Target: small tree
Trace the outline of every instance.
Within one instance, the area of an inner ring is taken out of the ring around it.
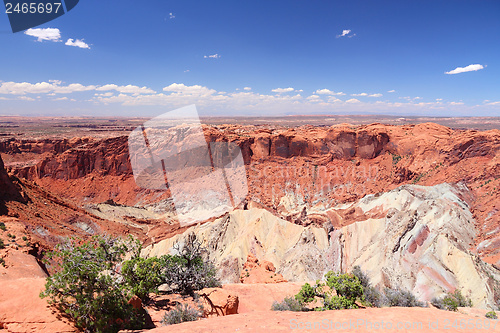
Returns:
[[[164,259],[155,257],[147,258],[147,259],[137,256],[123,263],[121,274],[122,274],[125,283],[129,286],[132,293],[139,297],[143,301],[149,301],[149,293],[158,293],[158,287],[165,281],[162,277],[162,271],[165,265]]]
[[[142,314],[127,303],[131,296],[130,292],[120,276],[118,267],[126,253],[134,247],[134,243],[102,236],[95,236],[86,241],[76,238],[63,245],[57,246],[55,251],[48,254],[48,258],[54,260],[59,266],[58,272],[47,278],[46,289],[39,295],[43,298],[49,297],[49,303],[53,304],[75,323],[77,327],[87,332],[115,332],[127,328],[140,328],[143,323]]]
[[[337,295],[329,298],[325,298],[325,307],[328,309],[352,309],[358,307],[355,303],[357,299],[362,300],[364,299],[363,292],[363,288],[359,279],[355,275],[334,273],[331,271],[326,274],[326,284],[331,290],[335,290]]]
[[[191,233],[187,237],[183,245],[179,242],[174,245],[174,249],[177,253],[173,255],[162,256],[161,259],[164,260],[164,269],[163,271],[164,281],[169,285],[173,292],[178,292],[185,295],[193,295],[195,291],[205,288],[221,286],[216,276],[216,269],[212,262],[208,260],[205,250],[197,239],[195,234]]]
[[[350,309],[357,308],[356,300],[363,300],[363,289],[361,283],[355,275],[335,273],[331,271],[325,275],[326,282],[321,284],[318,280],[314,286],[312,286],[308,283],[304,284],[299,292],[295,297],[301,306],[312,302],[317,298],[322,299],[323,303],[323,307],[317,309],[321,310],[344,309]],[[336,294],[334,295],[334,290]]]

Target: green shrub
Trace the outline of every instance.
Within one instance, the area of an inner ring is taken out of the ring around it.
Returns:
[[[198,320],[201,316],[200,311],[196,309],[191,307],[187,304],[178,304],[175,309],[165,313],[161,321],[162,325],[171,325],[189,321],[194,321]]]
[[[29,239],[25,236],[23,236],[22,239],[23,241],[27,241]]]
[[[444,297],[440,298],[433,298],[430,303],[438,308],[450,311],[457,311],[458,307],[472,307],[472,301],[468,298],[464,297],[459,289],[457,289],[452,293],[448,292]]]
[[[195,291],[205,288],[218,287],[221,285],[219,280],[216,277],[216,269],[212,262],[206,258],[206,251],[197,239],[195,233],[190,233],[183,244],[177,243],[173,246],[176,254],[163,256],[161,257],[164,267],[162,273],[165,283],[169,285],[172,291],[185,295],[194,295]]]
[[[48,254],[48,258],[54,260],[59,266],[58,272],[47,279],[46,288],[39,296],[50,298],[50,303],[54,305],[73,321],[77,327],[88,332],[116,332],[121,329],[140,328],[144,325],[144,313],[134,309],[127,302],[134,294],[144,301],[148,300],[149,293],[158,291],[158,287],[165,283],[169,285],[172,292],[194,295],[194,291],[209,287],[221,286],[216,277],[215,266],[203,256],[204,250],[192,233],[183,245],[176,245],[177,254],[145,259],[139,256],[141,247],[138,241],[131,238],[127,241],[99,236],[95,236],[85,242],[80,239],[75,239],[62,246],[58,246],[54,252]],[[131,259],[123,261],[126,253],[132,253]],[[178,316],[177,311],[168,316]]]
[[[0,264],[5,267],[5,262],[4,258],[0,258]]]
[[[146,301],[149,299],[149,293],[158,293],[158,288],[164,281],[161,272],[164,264],[160,258],[152,257],[147,259],[136,256],[130,260],[123,262],[121,273],[125,283],[129,286],[132,293],[138,296],[141,300]]]
[[[496,313],[495,311],[491,311],[485,314],[486,319],[487,318],[492,319],[496,319],[498,318]]]
[[[4,249],[5,247],[5,245],[2,239],[0,239],[0,249]]]
[[[326,274],[326,284],[331,290],[335,290],[337,295],[330,298],[330,301],[325,297],[325,307],[328,309],[347,309],[358,308],[355,303],[357,299],[364,301],[363,288],[359,279],[355,275],[334,273],[331,271]]]
[[[297,300],[296,298],[292,297],[285,297],[282,302],[278,303],[277,301],[274,302],[271,309],[274,311],[296,311],[296,312],[305,310],[304,309],[302,303]]]
[[[394,289],[389,288],[385,288],[384,293],[385,293],[386,301],[388,306],[411,307],[426,307],[425,303],[420,301],[416,298],[414,294],[409,291],[396,288]]]
[[[295,298],[299,303],[300,304],[306,304],[312,302],[317,294],[316,289],[317,288],[312,287],[309,283],[305,283],[301,288],[299,292],[295,297]]]
[[[0,230],[4,231],[8,230],[7,229],[4,223],[2,222],[0,222]]]
[[[356,276],[349,274],[341,274],[330,271],[325,276],[326,282],[321,284],[318,280],[314,286],[307,283],[303,285],[299,293],[295,296],[295,300],[303,307],[309,303],[313,302],[317,298],[323,300],[323,307],[317,308],[316,310],[349,309],[353,309],[359,307],[355,304],[356,300],[364,301],[363,288],[360,281]]]
[[[42,298],[49,297],[49,302],[55,306],[74,322],[77,327],[87,332],[117,332],[122,329],[142,328],[144,316],[127,303],[131,296],[128,286],[121,281],[118,267],[127,251],[133,249],[133,244],[122,240],[99,236],[95,236],[86,242],[76,238],[65,244],[56,247],[56,251],[49,253],[48,257],[58,263],[59,268],[58,272],[47,278],[45,289],[40,295]]]

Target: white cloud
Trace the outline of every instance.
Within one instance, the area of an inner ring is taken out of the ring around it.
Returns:
[[[342,34],[336,36],[336,38],[345,37],[351,38],[357,35],[355,34],[351,34],[351,30],[349,29],[344,29],[342,32]]]
[[[445,72],[445,74],[455,74],[473,71],[477,71],[482,69],[485,67],[479,64],[472,64],[465,67],[458,67],[451,71]]]
[[[56,42],[60,42],[61,40],[61,34],[59,29],[55,28],[31,28],[23,32],[27,35],[31,36],[36,37],[38,42],[41,42],[45,40],[50,41]]]
[[[394,88],[393,90],[386,91],[389,93],[394,93],[395,92]]]
[[[169,19],[174,19],[175,17],[176,16],[172,14],[174,13],[170,12],[169,15]]]
[[[350,99],[345,102],[347,103],[360,103],[362,102],[357,99]]]
[[[188,69],[183,71],[185,72],[184,73],[190,72],[190,70]]]
[[[345,95],[345,93],[341,92],[335,92],[328,89],[320,89],[313,92],[316,94],[333,95],[339,95],[337,96]]]
[[[252,88],[250,87],[244,87],[243,89],[246,91],[251,91]]]
[[[151,94],[155,93],[155,91],[151,89],[144,86],[145,87],[140,87],[133,85],[119,86],[115,84],[106,84],[106,85],[96,88],[97,91],[103,91],[116,90],[117,92],[124,93],[128,93],[136,95],[141,94]]]
[[[218,54],[214,54],[212,55],[207,55],[209,56],[205,55],[204,58],[206,58],[219,59],[221,56]]]
[[[78,47],[81,48],[90,49],[90,46],[84,42],[83,43],[83,38],[82,40],[78,39],[74,40],[69,38],[65,44],[65,45]]]
[[[380,93],[374,93],[376,94],[371,94],[367,97],[380,97],[384,96]]]
[[[172,92],[177,94],[192,95],[203,96],[207,96],[215,94],[218,91],[199,85],[187,86],[183,84],[174,83],[164,88],[163,87],[163,91],[168,92]]]
[[[363,96],[368,96],[368,94],[363,92],[364,93],[355,94],[351,94],[351,96],[360,96],[365,97]]]
[[[52,100],[54,101],[64,101],[69,99],[66,97],[60,97],[62,98],[56,98]]]
[[[2,82],[0,85],[0,94],[22,95],[29,94],[56,94],[58,93],[63,94],[75,92],[94,90],[97,88],[94,85],[86,86],[78,83],[74,84],[70,84],[66,86],[61,86],[60,80],[55,82],[41,82],[33,84],[26,82],[16,83],[18,82]]]
[[[112,92],[108,92],[104,93],[99,93],[93,94],[96,96],[110,97],[114,95],[114,93]]]
[[[279,93],[293,92],[294,90],[294,88],[289,87],[287,88],[277,88],[272,90],[272,92]]]
[[[35,99],[27,96],[21,96],[17,98],[19,99],[18,100],[33,101],[35,101]]]
[[[343,101],[334,96],[329,96],[328,98],[328,102],[331,103],[336,103],[341,102]]]

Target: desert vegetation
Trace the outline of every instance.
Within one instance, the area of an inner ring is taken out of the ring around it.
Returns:
[[[177,244],[175,248],[177,254],[145,259],[140,256],[141,244],[133,238],[123,239],[104,236],[95,236],[86,241],[77,238],[57,247],[55,251],[48,254],[46,264],[56,266],[56,273],[47,278],[45,290],[39,296],[43,298],[48,297],[49,303],[56,307],[61,313],[75,323],[76,327],[88,332],[116,332],[122,329],[136,329],[144,327],[147,313],[140,307],[134,307],[131,301],[132,297],[138,297],[144,302],[149,302],[149,293],[158,293],[159,285],[167,285],[170,291],[193,296],[194,291],[207,287],[214,287],[220,284],[215,277],[215,269],[209,261],[203,258],[203,248],[192,234],[184,244]],[[199,313],[190,308],[179,307],[165,314],[165,323],[170,324],[199,318]],[[129,255],[130,259],[124,260]]]
[[[281,302],[275,302],[271,309],[275,311],[304,311],[313,310],[317,311],[345,309],[355,309],[360,306],[377,307],[389,306],[408,307],[426,307],[425,303],[418,300],[414,294],[409,291],[399,288],[385,288],[383,294],[372,286],[367,275],[361,270],[359,266],[355,266],[351,273],[334,273],[332,270],[325,275],[325,282],[317,281],[313,287],[308,283],[304,284],[298,294],[293,297],[287,297]],[[322,306],[317,306],[319,300]]]
[[[198,320],[201,316],[202,308],[200,307],[197,309],[187,304],[178,304],[175,309],[165,313],[161,321],[162,324],[166,326],[169,325],[178,324],[183,322],[192,321]]]
[[[431,304],[435,306],[440,309],[451,311],[457,311],[458,307],[473,307],[472,301],[468,298],[462,295],[461,290],[457,289],[453,292],[449,292],[444,296],[440,298],[432,298]]]

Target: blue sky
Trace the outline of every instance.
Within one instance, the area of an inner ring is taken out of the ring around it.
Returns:
[[[0,115],[153,116],[185,105],[196,104],[201,115],[237,115],[241,116],[307,114],[378,114],[444,116],[500,116],[500,0],[342,1],[325,0],[277,1],[107,0],[82,0],[73,10],[59,18],[30,30],[12,34],[6,13],[0,13]]]

